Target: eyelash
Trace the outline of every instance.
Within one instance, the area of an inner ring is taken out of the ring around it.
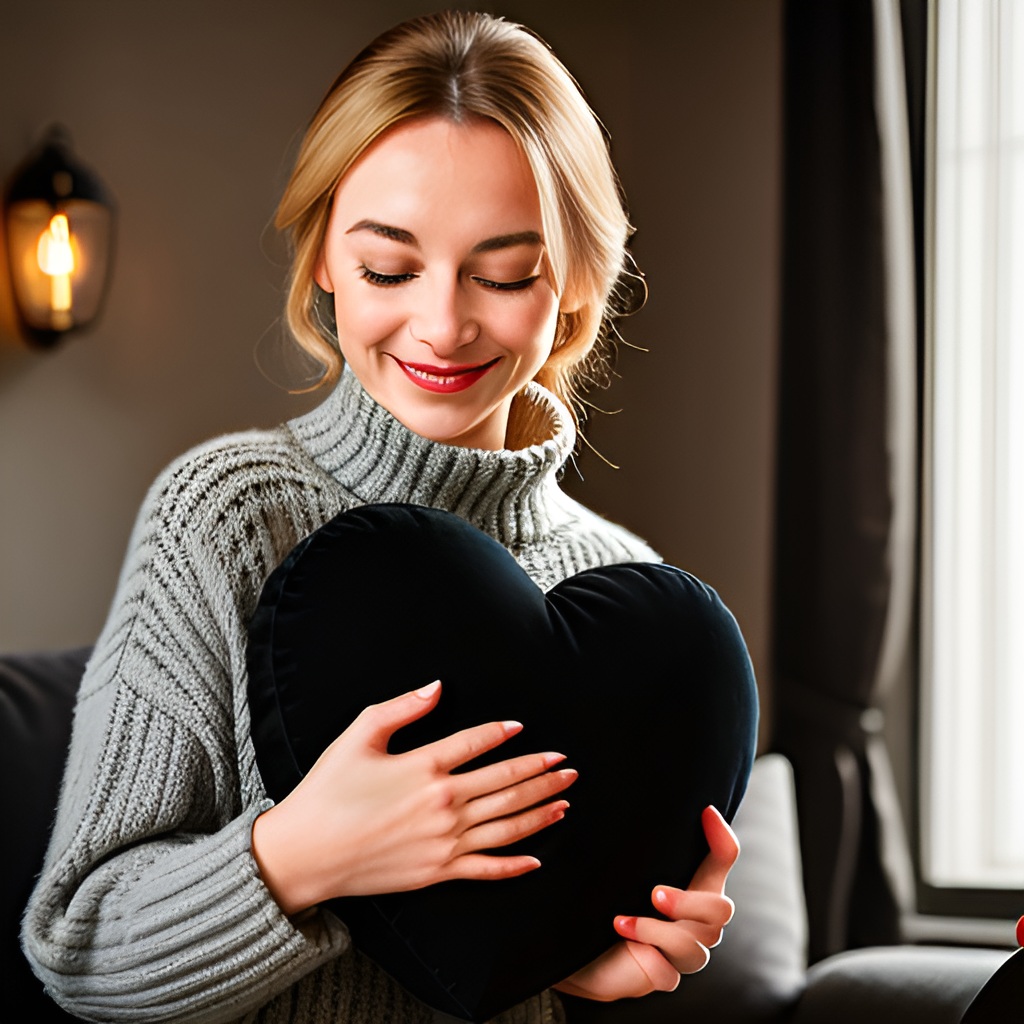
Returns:
[[[391,275],[378,273],[365,266],[361,266],[360,273],[362,278],[372,285],[378,287],[392,287],[414,279],[418,275],[410,273]],[[474,276],[472,280],[489,289],[500,291],[520,291],[529,288],[540,276],[535,275],[517,281],[509,282],[497,282]]]
[[[496,282],[477,277],[471,278],[475,281],[483,286],[494,290],[505,291],[520,291],[528,288],[539,278],[539,274],[516,281],[510,282]]]
[[[391,275],[382,274],[374,271],[363,265],[360,269],[362,278],[372,285],[380,287],[387,287],[397,285],[413,279],[416,275],[409,273],[405,274]]]

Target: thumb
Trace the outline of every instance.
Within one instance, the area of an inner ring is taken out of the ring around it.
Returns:
[[[724,893],[727,877],[739,856],[740,848],[738,839],[732,829],[718,810],[712,806],[708,806],[702,813],[702,824],[709,847],[709,852],[698,868],[687,889],[708,891],[720,894]]]
[[[365,708],[357,717],[351,725],[370,747],[382,753],[386,751],[391,736],[399,729],[423,717],[437,705],[441,691],[441,682],[436,680],[427,685]]]

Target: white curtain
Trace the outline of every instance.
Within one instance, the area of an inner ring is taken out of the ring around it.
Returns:
[[[928,407],[924,611],[925,726],[923,736],[925,879],[936,886],[1018,888],[1024,884],[1024,764],[1020,741],[1024,712],[1024,5],[1018,0],[938,0],[937,71],[934,99],[934,255]]]

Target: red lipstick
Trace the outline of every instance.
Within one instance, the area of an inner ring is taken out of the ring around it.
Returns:
[[[426,364],[409,363],[392,356],[409,379],[424,390],[441,394],[457,393],[467,389],[478,381],[499,362],[500,356],[481,364],[449,366],[437,366]]]

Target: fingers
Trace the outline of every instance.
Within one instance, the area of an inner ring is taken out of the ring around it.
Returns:
[[[466,803],[464,819],[469,826],[513,814],[546,800],[567,789],[578,778],[578,771],[568,768],[551,772],[551,766],[565,759],[562,754],[526,755],[454,777],[460,796]]]
[[[452,861],[442,879],[497,880],[519,876],[541,867],[541,862],[535,857],[523,855],[502,857],[476,853],[470,853],[459,857]]]
[[[678,974],[689,974],[699,972],[709,962],[710,954],[708,946],[695,936],[692,929],[679,923],[643,917],[620,917],[615,919],[615,930],[622,937],[649,948],[656,948]]]
[[[488,723],[468,728],[436,741],[425,745],[410,753],[430,760],[438,771],[448,772],[495,748],[522,730],[522,724],[514,721]]]
[[[716,808],[708,806],[702,814],[702,823],[710,851],[695,873],[688,888],[692,890],[699,889],[720,894],[724,893],[727,877],[739,856],[740,848],[738,840],[731,828]]]
[[[657,947],[681,974],[695,973],[706,965],[710,957],[710,950],[721,942],[723,930],[734,914],[733,901],[723,894],[701,890],[684,890],[660,885],[652,892],[652,904],[670,920],[651,917],[617,917],[614,923],[615,929],[623,938]]]
[[[703,891],[688,891],[658,886],[652,897],[652,902],[659,911],[667,916],[669,920],[652,917],[616,918],[616,930],[625,937],[655,944],[666,951],[674,961],[683,949],[688,955],[690,942],[694,940],[710,950],[721,942],[723,930],[733,916],[734,904],[727,896]]]
[[[651,990],[650,980],[634,958],[628,951],[626,942],[617,942],[596,959],[553,987],[562,992],[588,999],[607,1002],[629,997],[638,997],[648,994]]]
[[[567,979],[553,986],[559,991],[589,999],[605,1002],[644,996],[655,990],[671,991],[678,984],[679,973],[655,948],[626,941],[616,943],[603,954]]]
[[[703,890],[683,890],[666,886],[659,886],[652,892],[652,904],[663,914],[674,922],[683,922],[693,927],[702,926],[708,929],[697,936],[703,944],[713,947],[721,941],[721,932],[733,917],[735,905],[727,895]]]
[[[637,965],[646,976],[655,991],[672,991],[679,985],[680,973],[653,945],[627,941],[626,946]]]
[[[382,753],[386,752],[389,739],[394,732],[424,716],[437,705],[441,690],[441,681],[435,681],[427,685],[366,708],[358,715],[349,728],[364,735],[367,745]]]
[[[437,705],[441,691],[441,681],[435,681],[427,685],[366,708],[357,717],[349,728],[362,734],[369,747],[382,753],[386,752],[388,743],[394,732],[424,716]],[[509,721],[488,723],[465,729],[410,752],[428,758],[439,772],[448,772],[495,748],[522,729],[522,723]]]
[[[458,844],[460,852],[493,849],[505,846],[532,835],[562,819],[569,805],[567,801],[562,800],[531,809],[515,816],[488,821],[467,830],[461,836]]]
[[[543,773],[565,760],[565,755],[556,752],[523,755],[508,759],[483,767],[461,773],[457,777],[465,792],[465,798],[469,800],[484,794],[496,792]]]

